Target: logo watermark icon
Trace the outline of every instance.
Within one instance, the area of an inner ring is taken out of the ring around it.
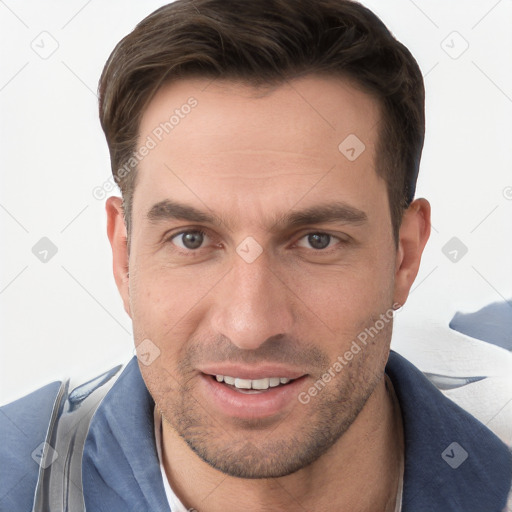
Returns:
[[[43,263],[49,262],[58,251],[57,247],[50,239],[46,237],[42,237],[32,248],[32,253]]]
[[[449,57],[455,60],[459,58],[469,48],[469,44],[467,40],[457,31],[452,31],[441,43],[441,47]]]
[[[136,346],[134,350],[136,355],[138,359],[143,365],[148,366],[153,362],[160,356],[161,352],[158,346],[149,339],[147,338],[140,343]]]
[[[353,162],[365,151],[366,147],[364,143],[354,134],[350,134],[339,144],[338,149],[349,161]]]
[[[468,453],[458,442],[453,442],[442,452],[441,456],[445,462],[449,465],[454,469],[456,469],[465,462],[468,457]]]
[[[262,253],[263,249],[259,243],[252,237],[247,237],[237,246],[236,251],[242,259],[248,263],[254,262]]]

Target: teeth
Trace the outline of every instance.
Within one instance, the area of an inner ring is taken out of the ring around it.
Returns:
[[[269,385],[269,378],[264,378],[262,379],[252,380],[252,386],[251,384],[252,389],[263,390],[268,389]]]
[[[235,380],[235,387],[241,389],[251,389],[251,385],[252,381],[247,379],[243,379],[237,378]]]
[[[270,387],[276,387],[280,385],[280,378],[271,378],[270,377],[269,382]]]
[[[228,376],[216,375],[215,377],[218,382],[225,382],[226,384],[233,385],[237,388],[240,389],[266,390],[270,388],[279,386],[281,384],[285,384],[289,383],[292,379],[281,377],[282,378],[276,377],[257,379],[252,380],[248,379],[237,378]]]

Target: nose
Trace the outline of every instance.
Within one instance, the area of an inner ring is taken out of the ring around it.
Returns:
[[[226,336],[233,344],[242,349],[254,350],[261,346],[270,337],[288,334],[292,327],[293,319],[292,304],[293,300],[285,282],[270,268],[268,259],[262,255],[255,262],[248,263],[234,254],[235,261],[231,270],[216,288],[215,300],[211,317],[213,331]]]

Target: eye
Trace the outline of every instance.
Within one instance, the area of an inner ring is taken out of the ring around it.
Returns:
[[[194,250],[200,248],[208,237],[203,231],[197,230],[188,231],[182,232],[172,236],[171,241],[172,243],[182,249],[190,250]]]
[[[318,233],[310,233],[301,238],[297,244],[298,246],[303,247],[311,248],[317,250],[322,250],[327,248],[335,244],[339,240],[335,237],[326,233],[316,232]]]

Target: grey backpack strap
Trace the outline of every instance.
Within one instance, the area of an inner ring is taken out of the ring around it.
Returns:
[[[32,512],[85,512],[82,484],[82,458],[84,446],[92,417],[98,406],[115,381],[123,365],[119,365],[90,381],[77,387],[70,391],[70,380],[63,382],[55,402],[40,463],[39,473]]]

